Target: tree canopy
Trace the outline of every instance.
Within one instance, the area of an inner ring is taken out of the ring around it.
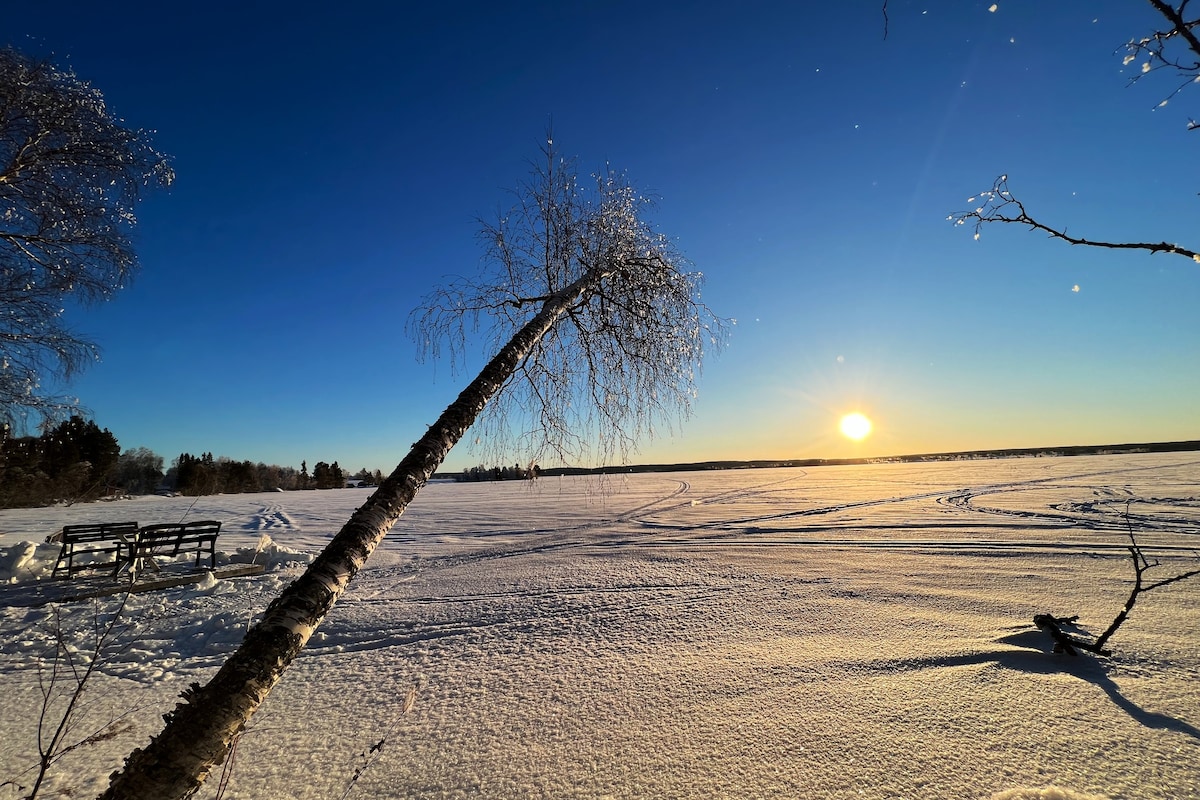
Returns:
[[[107,429],[101,429],[92,421],[74,416],[37,437],[0,438],[0,508],[43,505],[64,501],[71,502],[93,500],[103,495],[115,476],[119,462],[120,450],[116,437]]]
[[[70,329],[62,318],[67,300],[86,303],[107,299],[127,284],[138,266],[131,236],[136,222],[134,210],[143,188],[168,186],[175,176],[165,156],[153,148],[147,131],[127,128],[108,108],[100,91],[67,70],[7,48],[0,49],[0,424],[60,417],[75,406],[73,401],[46,387],[49,379],[68,379],[97,356],[97,346]]]
[[[640,441],[688,413],[705,356],[723,346],[729,325],[699,300],[703,276],[650,221],[654,198],[637,190],[622,173],[610,169],[581,177],[573,160],[559,156],[549,135],[540,162],[532,164],[530,176],[513,190],[513,205],[493,220],[481,220],[479,237],[485,256],[478,274],[457,279],[425,298],[409,318],[409,332],[427,357],[449,354],[452,364],[461,358],[472,333],[481,333],[492,351],[498,350],[551,299],[575,286],[579,289],[566,303],[560,321],[541,337],[477,421],[478,439],[494,457],[515,455],[529,465],[547,455],[575,460],[589,456],[624,461]]]

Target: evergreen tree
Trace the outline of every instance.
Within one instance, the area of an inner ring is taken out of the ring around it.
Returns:
[[[336,460],[332,465],[322,461],[316,464],[313,469],[312,482],[316,489],[342,488],[346,485],[343,473]]]
[[[120,449],[116,439],[107,429],[100,429],[94,422],[75,416],[37,437],[0,437],[0,505],[7,507],[43,505],[61,500],[76,501],[94,499],[103,494],[111,481],[115,480]]]

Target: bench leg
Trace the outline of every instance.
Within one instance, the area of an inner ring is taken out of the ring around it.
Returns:
[[[66,578],[70,578],[72,574],[72,566],[73,548],[69,549],[65,546],[60,553],[52,571],[52,578],[58,577],[60,573],[64,570],[64,561],[65,565]]]

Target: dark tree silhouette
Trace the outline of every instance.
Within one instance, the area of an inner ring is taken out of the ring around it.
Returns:
[[[197,790],[214,766],[224,761],[232,743],[375,548],[447,455],[489,404],[503,414],[518,402],[535,402],[530,429],[515,439],[564,450],[579,447],[579,428],[609,434],[623,447],[665,411],[685,409],[707,347],[721,343],[725,328],[699,300],[700,276],[684,272],[685,263],[667,240],[644,220],[648,202],[616,173],[601,174],[589,192],[581,186],[572,163],[559,159],[548,141],[544,164],[517,192],[517,205],[496,223],[482,227],[490,257],[483,275],[436,293],[414,317],[413,328],[426,352],[437,353],[440,340],[461,353],[461,333],[486,314],[494,339],[502,342],[495,356],[449,406],[302,575],[284,590],[208,684],[191,686],[147,748],[133,751],[103,797],[136,800],[185,797]],[[574,401],[591,403],[592,412],[575,411]]]
[[[70,72],[6,48],[0,50],[0,424],[65,416],[75,402],[43,389],[44,379],[69,378],[98,355],[94,344],[68,329],[61,316],[65,299],[89,302],[107,299],[128,282],[138,265],[130,238],[135,222],[134,210],[142,187],[168,186],[174,177],[165,157],[151,146],[147,132],[125,128],[106,106],[101,93]]]
[[[102,495],[116,473],[119,461],[120,448],[117,440],[110,431],[98,427],[96,423],[76,415],[48,430],[39,437],[0,438],[0,507],[23,507],[44,505],[64,501],[68,503],[93,500]]]

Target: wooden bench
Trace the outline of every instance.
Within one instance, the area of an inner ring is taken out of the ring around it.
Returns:
[[[113,568],[114,577],[124,563],[121,556],[121,550],[126,542],[133,541],[139,533],[138,522],[122,522],[118,523],[106,523],[65,525],[60,533],[49,536],[48,541],[61,543],[61,550],[52,572],[52,577],[58,577],[62,572],[69,578],[82,569]],[[90,556],[97,555],[112,557],[99,561],[89,560],[79,564],[75,560],[76,556]]]
[[[215,568],[215,543],[220,531],[221,522],[208,520],[183,523],[149,525],[141,528],[133,538],[118,545],[117,558],[120,566],[129,565],[132,573],[142,561],[148,560],[154,568],[154,556],[172,557],[194,549],[196,554],[195,564],[198,568],[206,550],[210,560],[210,568]]]

